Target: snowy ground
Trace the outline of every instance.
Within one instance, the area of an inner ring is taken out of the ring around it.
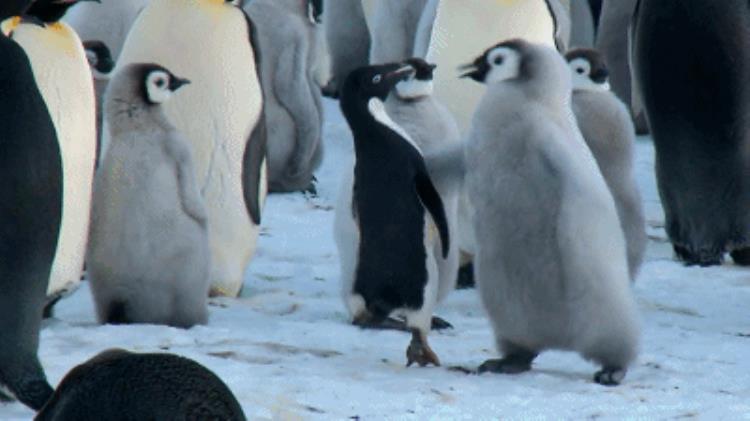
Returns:
[[[350,326],[339,296],[337,255],[332,236],[333,209],[341,167],[352,149],[349,131],[334,102],[326,101],[327,114],[325,132],[326,160],[318,176],[320,197],[312,199],[299,194],[271,196],[264,211],[264,230],[258,253],[249,269],[242,298],[213,300],[209,325],[186,330],[157,326],[97,326],[87,285],[79,291],[58,305],[56,318],[46,323],[41,334],[40,356],[52,385],[56,385],[68,370],[101,351],[115,346],[143,352],[167,351],[191,357],[215,371],[233,390],[250,419],[505,419],[616,418],[667,419],[673,418],[750,419],[750,271],[729,265],[708,269],[686,268],[674,262],[662,228],[663,219],[653,178],[653,151],[646,138],[638,144],[638,174],[649,216],[650,256],[634,289],[643,315],[642,354],[621,387],[605,388],[590,381],[596,368],[573,354],[550,352],[539,357],[532,372],[513,377],[494,375],[467,375],[448,370],[447,366],[473,367],[496,355],[492,333],[474,290],[454,292],[437,313],[454,324],[455,330],[431,334],[431,343],[446,368],[405,368],[405,349],[410,338],[404,333],[362,331]],[[0,420],[29,419],[34,415],[20,404],[0,404]]]

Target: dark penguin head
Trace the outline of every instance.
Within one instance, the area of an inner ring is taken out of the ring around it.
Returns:
[[[575,49],[566,53],[565,56],[572,73],[573,83],[573,90],[590,91],[608,91],[610,87],[608,82],[609,74],[604,58],[599,52],[593,49]]]
[[[113,69],[115,64],[110,51],[106,44],[101,41],[92,40],[83,42],[83,46],[85,50],[87,59],[96,79],[107,79],[109,74]]]
[[[393,87],[399,82],[407,79],[414,71],[413,67],[400,63],[387,64],[361,67],[351,72],[346,79],[341,89],[340,105],[343,112],[353,130],[361,126],[363,119],[376,120],[388,126],[393,126],[385,111],[383,101],[385,101]]]
[[[158,105],[168,100],[174,92],[183,86],[190,83],[190,81],[176,76],[164,67],[154,64],[143,64],[141,65],[135,65],[135,75],[140,79],[140,88],[141,98],[146,104],[153,105]]]
[[[35,0],[34,2],[25,14],[24,21],[30,21],[34,23],[42,25],[47,24],[52,24],[58,22],[65,14],[70,7],[76,4],[80,1],[95,1],[100,3],[100,0]]]
[[[0,22],[10,17],[23,15],[28,8],[32,2],[32,0],[2,0],[0,3]]]
[[[433,91],[433,76],[436,65],[428,63],[422,59],[418,58],[410,58],[405,61],[404,64],[412,67],[415,71],[405,80],[398,82],[395,87],[394,91],[397,97],[402,100],[407,101],[417,100],[431,95]]]

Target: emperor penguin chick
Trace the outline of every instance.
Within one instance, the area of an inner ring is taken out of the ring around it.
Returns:
[[[573,118],[570,103],[572,89],[570,72],[561,55],[550,48],[516,39],[494,45],[468,66],[466,76],[488,86],[474,116],[466,150],[466,187],[473,210],[474,233],[477,241],[475,268],[481,297],[492,324],[503,358],[486,362],[479,367],[479,372],[517,373],[529,370],[538,353],[550,349],[573,350],[602,367],[594,377],[596,383],[616,386],[624,377],[628,367],[636,357],[639,333],[636,309],[630,288],[624,240],[613,198]]]
[[[414,72],[412,67],[398,64],[358,68],[347,77],[341,91],[341,107],[353,134],[355,150],[355,166],[344,178],[335,217],[335,237],[340,256],[344,299],[356,325],[379,325],[391,316],[403,316],[412,335],[412,341],[407,350],[408,365],[416,362],[423,366],[431,363],[439,366],[439,360],[426,341],[431,327],[432,313],[437,300],[439,286],[435,251],[439,242],[440,255],[445,259],[450,249],[448,224],[442,200],[427,171],[421,149],[407,133],[388,116],[383,103],[394,86]]]
[[[163,67],[153,64],[132,64],[118,71],[111,81],[106,94],[105,113],[111,141],[95,179],[90,238],[87,258],[92,290],[100,323],[156,323],[185,327],[206,322],[210,263],[206,210],[195,178],[192,158],[187,142],[165,116],[161,106],[177,89],[190,82],[175,76]]]
[[[580,129],[585,140],[598,163],[599,168],[613,196],[626,241],[629,272],[631,280],[635,280],[644,258],[647,240],[641,195],[637,186],[633,169],[635,138],[635,130],[627,108],[609,89],[607,68],[602,56],[594,49],[577,49],[569,52],[565,56],[572,71],[573,83],[572,105]]]

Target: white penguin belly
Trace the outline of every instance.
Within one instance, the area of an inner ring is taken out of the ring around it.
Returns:
[[[136,62],[156,62],[170,69],[175,74],[193,81],[191,85],[164,105],[168,117],[187,138],[194,156],[197,179],[208,210],[210,244],[212,256],[211,293],[217,295],[237,296],[242,286],[245,267],[255,251],[259,228],[252,223],[244,201],[242,177],[244,151],[250,135],[258,120],[262,106],[261,90],[257,75],[254,56],[244,15],[239,9],[227,7],[223,1],[153,0],[136,21],[127,39],[117,67]],[[262,169],[261,204],[265,198],[265,164]]]
[[[515,38],[523,38],[529,41],[554,46],[554,21],[545,0],[440,0],[430,40],[427,60],[438,65],[435,74],[435,93],[439,100],[447,106],[456,118],[461,131],[465,133],[470,124],[472,116],[481,96],[485,91],[485,87],[469,79],[459,79],[459,66],[469,63],[486,49],[505,40]]]
[[[48,296],[73,288],[80,282],[84,261],[88,232],[96,143],[96,128],[95,99],[92,76],[80,39],[70,27],[61,22],[42,28],[28,23],[15,28],[12,38],[23,47],[30,59],[35,78],[46,103],[56,129],[63,164],[63,201],[61,225],[57,248],[48,287]]]

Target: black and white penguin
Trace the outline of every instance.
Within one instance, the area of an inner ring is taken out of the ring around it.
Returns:
[[[341,254],[342,282],[353,286],[344,289],[348,306],[355,323],[361,325],[378,324],[392,315],[403,316],[412,334],[412,341],[407,350],[408,363],[439,365],[439,360],[426,341],[431,327],[432,314],[438,295],[438,276],[433,247],[439,240],[443,258],[447,256],[449,248],[449,231],[443,203],[427,171],[421,150],[405,131],[387,115],[384,103],[389,93],[398,82],[407,79],[415,70],[399,63],[358,68],[348,76],[341,90],[341,108],[352,130],[355,148],[355,164],[349,178],[343,181],[335,223],[336,238]]]
[[[634,75],[640,88],[656,151],[656,172],[659,190],[666,217],[666,229],[678,257],[688,264],[709,265],[720,264],[726,252],[730,252],[736,264],[750,265],[750,139],[750,121],[747,117],[750,110],[750,11],[745,0],[728,0],[709,2],[698,0],[668,1],[641,0],[636,10],[632,30]]]
[[[209,221],[209,238],[212,255],[211,295],[237,296],[242,288],[245,270],[255,251],[260,229],[261,210],[266,194],[266,129],[263,92],[261,85],[261,64],[255,24],[236,3],[222,0],[152,0],[135,21],[121,53],[115,71],[129,64],[141,62],[155,62],[192,81],[191,88],[163,105],[168,118],[188,140],[195,162],[197,180],[207,206]],[[107,149],[106,121],[102,151]]]
[[[0,239],[0,348],[0,390],[7,391],[29,407],[37,410],[43,406],[53,391],[48,382],[37,356],[39,333],[47,286],[57,246],[62,210],[62,163],[54,125],[35,78],[28,56],[17,43],[0,33],[0,171]],[[4,1],[0,8],[0,20],[22,14],[29,1]]]
[[[89,221],[96,149],[96,110],[94,90],[91,72],[81,40],[72,28],[60,20],[69,8],[78,2],[92,0],[36,0],[22,19],[7,23],[3,29],[24,49],[30,60],[36,81],[46,103],[55,126],[63,165],[63,205],[62,222],[56,255],[47,291],[49,306],[62,295],[76,288],[80,281],[83,268]]]
[[[52,397],[36,417],[35,421],[71,421],[126,420],[211,420],[244,421],[246,417],[238,401],[227,385],[209,369],[190,359],[173,354],[151,353],[138,354],[118,349],[112,349],[103,352],[71,370],[63,379]]]

